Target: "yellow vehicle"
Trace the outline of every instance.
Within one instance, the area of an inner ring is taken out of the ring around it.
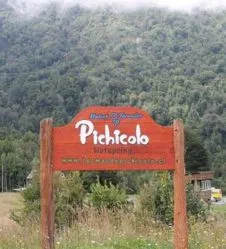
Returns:
[[[217,201],[215,202],[222,200],[222,193],[221,189],[217,189],[213,187],[211,189],[211,200],[213,201]]]

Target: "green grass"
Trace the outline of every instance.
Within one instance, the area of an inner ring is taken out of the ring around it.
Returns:
[[[211,210],[213,214],[221,215],[225,217],[226,217],[226,205],[222,205],[212,204],[211,206]]]
[[[56,247],[58,248],[67,249],[116,249],[132,249],[130,248],[137,249],[172,249],[173,247],[169,245],[167,245],[163,243],[155,243],[150,240],[142,238],[109,238],[108,241],[104,242],[100,242],[92,241],[89,243],[85,245],[81,245],[81,244],[76,246],[71,244],[68,245],[64,244],[60,244]]]

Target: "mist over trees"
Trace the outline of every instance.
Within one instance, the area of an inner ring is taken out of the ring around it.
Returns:
[[[35,17],[27,19],[15,13],[11,7],[4,1],[0,1],[0,139],[2,144],[7,140],[12,141],[12,147],[8,152],[0,146],[1,160],[1,165],[9,156],[14,163],[7,163],[14,168],[26,167],[22,175],[23,179],[32,166],[32,162],[37,156],[38,141],[37,136],[40,120],[46,117],[54,117],[54,125],[61,125],[70,121],[82,108],[92,105],[130,105],[145,109],[158,123],[169,126],[176,117],[183,120],[187,128],[197,135],[196,144],[204,146],[205,152],[199,156],[205,157],[203,162],[208,159],[208,165],[198,165],[199,169],[214,169],[217,178],[216,182],[221,187],[226,177],[226,46],[226,11],[195,11],[190,14],[175,12],[154,8],[130,12],[117,12],[110,8],[91,10],[76,6],[59,13],[57,5],[52,4]],[[36,152],[32,152],[26,160],[18,154],[17,148],[26,136],[27,132],[36,139]],[[13,186],[22,185],[21,179],[11,185]],[[188,164],[193,170],[192,160]]]

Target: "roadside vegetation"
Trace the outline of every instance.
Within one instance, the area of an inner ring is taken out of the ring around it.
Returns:
[[[155,184],[150,182],[142,187],[139,194],[133,202],[128,201],[125,191],[114,185],[105,183],[102,186],[99,181],[91,186],[91,191],[87,194],[77,195],[82,192],[82,183],[70,184],[79,178],[77,171],[66,176],[57,175],[55,181],[55,187],[59,191],[56,195],[55,211],[56,213],[56,230],[55,241],[57,249],[131,249],[173,249],[172,198],[172,190],[170,186],[170,175],[167,173],[156,173],[154,177]],[[192,214],[188,209],[189,219],[189,241],[190,249],[224,249],[226,246],[226,240],[225,236],[226,222],[224,218],[226,215],[226,211],[224,206],[211,205],[210,209],[199,200],[196,195],[189,190],[187,191],[188,201],[188,208],[193,210]],[[19,194],[16,195],[18,199],[15,202],[15,195],[9,195],[14,201],[11,202],[14,212],[10,215],[21,225],[12,230],[1,229],[0,236],[0,249],[36,249],[40,248],[40,235],[39,210],[33,208],[31,199],[38,201],[38,196],[31,198],[32,194],[39,193],[31,190],[37,186],[34,184],[22,194],[23,200]],[[189,201],[193,198],[196,204],[190,207]],[[72,194],[74,197],[74,201],[70,203]],[[28,201],[27,196],[26,192],[30,193]],[[25,210],[29,215],[24,215]]]
[[[152,219],[148,213],[142,215],[142,217],[133,212],[121,210],[114,212],[108,209],[97,210],[94,208],[88,207],[79,211],[77,219],[70,227],[58,230],[55,239],[57,249],[132,249],[173,249],[173,230],[171,226],[165,225]],[[225,235],[226,223],[220,214],[215,215],[215,210],[208,222],[195,221],[191,218],[189,221],[189,239],[190,249],[222,249],[226,248],[226,240]],[[37,220],[29,222],[22,227],[12,230],[0,230],[0,249],[40,249],[40,226]],[[214,205],[211,209],[216,209]],[[224,210],[222,215],[226,215]]]

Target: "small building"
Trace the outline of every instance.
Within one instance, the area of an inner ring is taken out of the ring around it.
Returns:
[[[34,177],[37,173],[37,170],[36,169],[32,169],[31,171],[26,178],[26,186],[30,185]]]
[[[212,185],[211,184],[214,177],[214,172],[210,171],[199,171],[201,172],[196,172],[189,174],[186,175],[186,180],[187,182],[192,184],[195,192],[196,192],[199,194],[200,198],[207,202],[210,200],[211,200],[211,189]]]

